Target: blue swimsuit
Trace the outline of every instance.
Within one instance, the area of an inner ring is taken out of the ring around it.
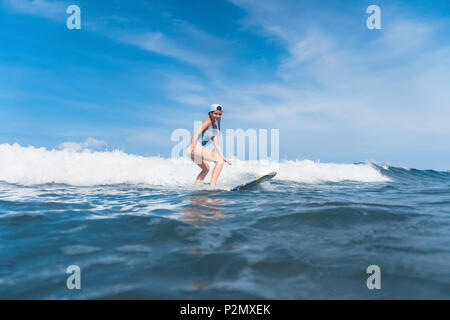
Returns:
[[[211,127],[209,129],[205,130],[202,132],[202,136],[198,138],[198,141],[200,141],[202,145],[203,146],[207,145],[214,137],[214,133],[212,129],[212,124]]]

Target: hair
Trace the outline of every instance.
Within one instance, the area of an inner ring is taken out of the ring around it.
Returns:
[[[221,130],[220,125],[220,118],[219,121],[217,123],[212,120],[211,116],[211,112],[212,112],[214,111],[210,111],[209,113],[208,111],[208,114],[212,124],[212,128],[214,129],[218,129],[219,131]]]

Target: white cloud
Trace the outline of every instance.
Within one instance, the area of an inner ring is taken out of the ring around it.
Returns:
[[[242,98],[241,111],[254,109],[257,104],[259,113],[251,117],[269,122],[274,119],[284,118],[283,126],[292,125],[291,129],[304,125],[310,127],[309,123],[304,122],[304,115],[317,113],[316,121],[338,129],[342,126],[353,127],[356,131],[362,129],[369,131],[386,129],[393,130],[409,130],[413,132],[450,134],[450,129],[443,123],[450,115],[450,94],[446,84],[450,83],[449,48],[442,44],[440,48],[434,49],[431,45],[437,26],[432,22],[400,18],[379,30],[380,37],[367,45],[363,41],[349,46],[348,42],[340,42],[337,34],[312,25],[305,29],[299,27],[302,23],[299,18],[300,12],[295,11],[295,6],[288,6],[276,1],[231,0],[235,4],[247,10],[246,24],[259,27],[267,33],[278,38],[288,53],[278,62],[276,78],[268,82],[245,87],[233,88],[233,93]],[[269,92],[272,96],[272,102],[265,98]]]
[[[110,27],[104,30],[100,25],[94,26],[96,30],[121,42],[135,46],[142,49],[169,57],[192,65],[200,69],[206,74],[211,76],[218,69],[225,65],[229,62],[226,54],[223,54],[231,47],[229,41],[211,35],[203,31],[184,21],[175,19],[167,23],[177,31],[172,31],[171,35],[163,33],[159,31],[154,32],[150,31],[144,32],[118,30]],[[216,52],[221,52],[220,56]]]
[[[116,38],[116,39],[125,43],[133,45],[145,50],[174,58],[202,68],[210,67],[215,64],[208,56],[202,54],[197,51],[186,48],[177,44],[177,42],[169,38],[160,32],[147,32],[140,34],[125,34]]]
[[[73,142],[66,142],[62,143],[59,147],[60,149],[74,151],[78,151],[97,148],[106,145],[106,142],[89,137],[85,141],[81,143]]]
[[[218,56],[216,52],[222,52],[231,46],[227,41],[211,35],[199,29],[184,21],[177,19],[168,22],[177,31],[171,36],[158,31],[125,31],[117,26],[117,23],[121,24],[130,20],[128,18],[115,15],[97,17],[94,22],[90,21],[85,24],[86,30],[102,34],[116,40],[136,47],[181,61],[190,64],[199,68],[206,73],[213,72],[213,69],[219,67],[226,62],[224,55]],[[34,0],[3,0],[4,7],[12,11],[33,15],[37,15],[52,20],[64,20],[67,18],[66,9],[69,4],[62,1]]]
[[[385,48],[384,55],[385,58],[392,58],[399,55],[402,59],[412,54],[416,54],[427,48],[427,43],[433,37],[433,33],[437,27],[432,23],[413,20],[397,19],[396,21],[387,26],[378,41],[374,41],[372,48],[379,47]]]

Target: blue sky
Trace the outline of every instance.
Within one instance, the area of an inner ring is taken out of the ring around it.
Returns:
[[[310,159],[325,162],[350,163],[368,160],[394,165],[426,169],[449,170],[450,144],[450,1],[279,1],[257,0],[203,1],[94,1],[0,0],[0,142],[55,148],[66,142],[83,142],[90,138],[104,141],[106,147],[146,156],[157,155],[168,157],[175,142],[170,141],[171,132],[179,127],[192,130],[193,120],[205,119],[209,104],[219,103],[224,106],[223,128],[280,129],[280,159]],[[67,30],[65,9],[73,3],[81,8],[81,30]],[[382,30],[368,30],[366,7],[376,3],[381,9]]]

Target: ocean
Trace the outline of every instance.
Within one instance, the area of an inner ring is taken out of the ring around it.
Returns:
[[[192,186],[200,169],[187,158],[173,159],[137,156],[120,151],[56,150],[0,143],[0,299],[450,299],[450,172],[397,167],[372,162],[352,163],[325,163],[304,159],[275,162],[230,160],[234,165],[225,165],[216,189]],[[270,171],[277,171],[275,178],[253,190],[231,192],[221,189],[245,182]],[[69,289],[70,265],[79,268],[79,289]],[[368,289],[369,265],[378,267],[377,288]]]

